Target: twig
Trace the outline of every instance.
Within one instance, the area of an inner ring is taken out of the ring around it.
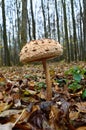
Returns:
[[[21,118],[24,113],[26,110],[27,109],[23,109],[22,113],[21,114],[17,120],[13,123],[13,128]]]

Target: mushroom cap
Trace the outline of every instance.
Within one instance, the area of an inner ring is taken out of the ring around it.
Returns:
[[[58,44],[60,43],[55,41],[56,40],[48,39],[42,39],[40,40],[33,40],[27,43],[26,44],[22,49],[20,53],[20,60],[22,63],[26,63],[34,61],[42,61],[43,59],[47,59],[62,55],[63,51],[63,49],[61,45],[62,44]]]

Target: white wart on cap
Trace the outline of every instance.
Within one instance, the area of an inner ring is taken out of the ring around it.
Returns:
[[[42,61],[42,59],[48,59],[58,56],[62,55],[63,51],[63,49],[61,45],[57,42],[55,40],[49,39],[42,39],[40,40],[33,40],[26,44],[22,49],[20,53],[20,61],[24,63],[35,61]]]

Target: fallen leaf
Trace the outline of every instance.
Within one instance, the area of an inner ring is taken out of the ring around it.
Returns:
[[[0,115],[0,117],[4,117],[14,115],[22,112],[22,110],[16,110],[10,109],[12,110],[7,110],[3,111]]]
[[[76,103],[77,109],[79,112],[83,112],[86,113],[86,102],[82,102],[80,103]]]
[[[77,130],[86,130],[86,126],[83,126],[76,129]]]
[[[0,93],[0,99],[1,101],[4,97],[1,91]]]
[[[10,108],[11,104],[3,103],[4,102],[0,103],[0,112],[4,111],[5,110]]]
[[[13,123],[6,123],[8,124],[0,125],[0,130],[12,130],[13,126]]]

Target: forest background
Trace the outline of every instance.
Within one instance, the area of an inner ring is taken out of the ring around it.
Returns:
[[[63,55],[61,58],[68,62],[75,61],[85,61],[86,59],[86,0],[0,0],[0,51],[0,66],[7,65],[7,66],[12,65],[18,65],[19,63],[19,53],[23,45],[27,42],[31,40],[43,38],[51,38],[56,40],[60,42],[63,46],[63,51],[64,49]]]

